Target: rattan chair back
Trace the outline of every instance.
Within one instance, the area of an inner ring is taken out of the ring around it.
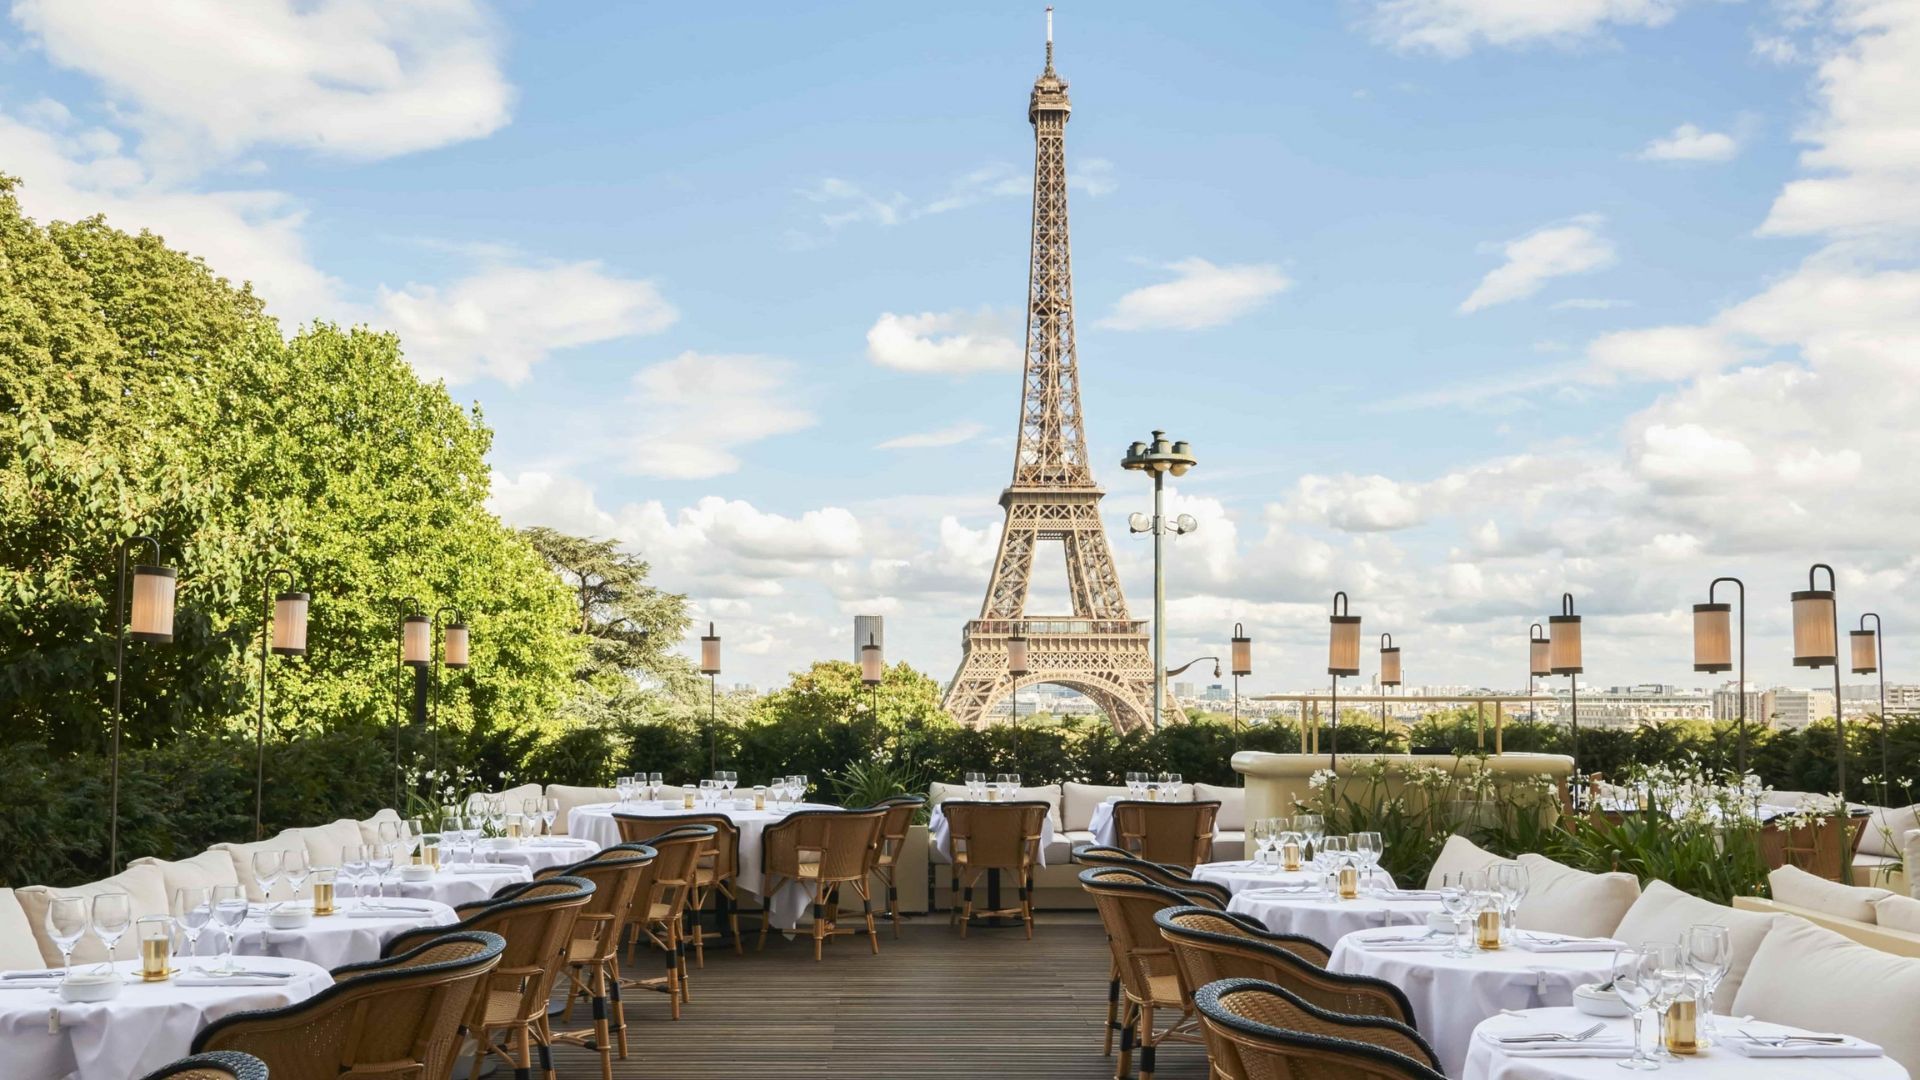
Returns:
[[[1392,983],[1373,977],[1329,971],[1324,965],[1327,954],[1317,943],[1289,935],[1276,935],[1237,916],[1196,910],[1181,909],[1158,912],[1154,918],[1163,938],[1170,944],[1185,987],[1190,991],[1223,978],[1253,978],[1278,985],[1310,1004],[1343,1015],[1384,1018],[1410,1027],[1415,1023],[1412,1008],[1402,989]]]
[[[1088,844],[1075,847],[1071,853],[1075,862],[1090,866],[1121,866],[1130,865],[1142,861],[1137,855],[1120,848],[1103,845]]]
[[[1195,1006],[1200,1012],[1210,1060],[1217,1075],[1234,1080],[1446,1080],[1431,1048],[1411,1027],[1384,1018],[1347,1016],[1312,1005],[1280,986],[1253,979],[1225,979],[1202,986],[1195,994]]]
[[[230,1050],[251,1054],[266,1064],[273,1080],[339,1080],[343,1076],[417,1076],[427,1080],[445,1080],[462,1046],[461,1030],[479,987],[499,962],[507,942],[496,933],[466,931],[445,934],[400,956],[334,969],[334,985],[303,1001],[274,1010],[237,1012],[214,1021],[194,1036],[193,1053]]]
[[[803,876],[822,884],[861,881],[869,868],[869,854],[874,847],[886,813],[884,809],[799,811],[766,828],[762,835],[763,873],[788,878],[802,878],[803,852],[817,856],[817,870]]]
[[[1187,906],[1187,899],[1127,868],[1096,867],[1081,871],[1078,877],[1083,889],[1093,897],[1112,951],[1114,968],[1129,996],[1137,1000],[1153,1000],[1151,978],[1176,975],[1170,950],[1160,934],[1153,915],[1162,908]]]
[[[1221,804],[1217,801],[1195,802],[1156,802],[1121,800],[1114,803],[1113,820],[1122,847],[1147,860],[1189,869],[1210,860],[1216,819]]]
[[[880,830],[879,838],[883,852],[896,855],[904,844],[916,815],[927,803],[926,796],[902,794],[882,800],[875,806],[886,811]]]
[[[148,1074],[142,1080],[269,1080],[269,1071],[265,1063],[249,1054],[232,1051],[221,1051],[187,1057]]]
[[[647,848],[642,852],[621,851],[607,857],[584,861],[569,867],[567,876],[590,881],[595,887],[591,901],[578,911],[567,959],[576,964],[611,960],[616,957],[623,929],[630,915],[633,900],[643,876],[658,855],[654,849]]]
[[[638,920],[653,918],[676,921],[682,917],[693,890],[698,862],[702,854],[714,845],[718,830],[711,825],[691,824],[677,826],[644,841],[657,851],[649,872],[641,877],[645,889],[637,889],[632,902],[633,919]]]
[[[1286,951],[1317,967],[1324,968],[1330,958],[1330,950],[1317,941],[1303,935],[1274,932],[1247,915],[1195,906],[1164,910],[1156,915],[1156,922],[1163,936],[1179,950],[1174,936],[1212,935],[1205,942],[1211,945],[1216,939],[1249,940]],[[1240,977],[1216,974],[1197,981],[1196,985],[1226,977]]]
[[[730,882],[738,875],[739,828],[728,815],[717,813],[691,813],[646,819],[658,826],[678,827],[686,825],[711,826],[716,830],[715,834],[701,849],[696,859],[696,868],[711,871],[712,880]]]
[[[953,852],[964,853],[967,866],[975,871],[997,869],[1015,871],[1023,882],[1038,859],[1043,827],[1050,805],[1044,801],[994,802],[951,800],[942,804],[942,811],[948,821]]]
[[[456,909],[466,916],[451,928],[426,928],[396,937],[385,947],[388,954],[417,942],[421,935],[431,935],[446,929],[492,932],[499,935],[507,942],[498,965],[488,976],[483,991],[486,1017],[532,1022],[545,1015],[546,1004],[569,950],[578,915],[592,900],[597,890],[593,881],[578,877],[555,877],[536,882],[507,898]]]

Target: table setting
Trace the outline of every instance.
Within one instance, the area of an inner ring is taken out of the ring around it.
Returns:
[[[172,919],[186,941],[183,954],[274,957],[307,962],[324,969],[379,959],[385,943],[410,929],[459,921],[451,905],[433,900],[357,896],[336,902],[334,868],[320,868],[314,872],[313,899],[262,903],[248,902],[237,885],[175,890]]]
[[[1476,1026],[1462,1071],[1454,1075],[1466,1080],[1609,1080],[1620,1075],[1634,1048],[1631,1020],[1624,1017],[1599,1017],[1570,1006],[1501,1012]],[[1872,1043],[1839,1033],[1817,1032],[1744,1018],[1713,1016],[1719,1034],[1692,1054],[1676,1054],[1666,1065],[1684,1062],[1683,1073],[1694,1080],[1905,1080],[1909,1073]]]
[[[1164,772],[1156,774],[1141,772],[1124,773],[1128,801],[1176,802],[1182,785],[1182,776],[1178,773]],[[1093,833],[1097,846],[1122,847],[1113,818],[1113,807],[1122,797],[1110,796],[1094,807],[1088,828]],[[1216,824],[1215,835],[1220,831]]]
[[[968,801],[996,803],[1019,801],[1020,775],[1011,773],[995,774],[990,781],[985,773],[968,772],[963,775],[963,787]],[[953,860],[951,827],[941,806],[937,804],[930,809],[928,825],[930,847],[937,853],[939,862],[950,864]],[[1055,834],[1050,814],[1042,816],[1039,846],[1035,865],[1046,866],[1046,850]]]

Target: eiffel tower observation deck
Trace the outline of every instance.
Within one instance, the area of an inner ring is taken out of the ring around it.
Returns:
[[[1027,116],[1035,132],[1034,193],[1025,359],[1013,480],[999,498],[1007,519],[980,616],[966,624],[961,664],[943,705],[962,724],[986,724],[995,703],[1021,686],[1050,683],[1078,690],[1093,700],[1120,730],[1151,723],[1154,669],[1146,621],[1130,618],[1098,508],[1104,493],[1093,476],[1086,445],[1075,342],[1064,134],[1071,111],[1067,82],[1054,69],[1051,12],[1049,8],[1045,68],[1032,87]],[[1029,613],[1026,608],[1036,556],[1057,542],[1065,560],[1073,612],[1064,614]],[[1017,636],[1027,639],[1028,671],[1016,678],[1009,670],[1008,639]]]

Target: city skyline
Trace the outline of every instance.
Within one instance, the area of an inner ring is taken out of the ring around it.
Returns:
[[[1148,546],[1124,527],[1149,494],[1118,458],[1152,427],[1191,441],[1201,465],[1175,485],[1171,509],[1198,517],[1201,531],[1169,542],[1170,663],[1219,652],[1236,620],[1256,639],[1247,695],[1323,683],[1327,605],[1344,588],[1369,635],[1392,631],[1412,683],[1517,686],[1528,628],[1570,591],[1586,620],[1587,686],[1690,680],[1689,610],[1719,573],[1747,580],[1750,683],[1820,686],[1824,675],[1791,668],[1787,599],[1815,560],[1837,567],[1842,620],[1880,611],[1897,680],[1914,576],[1920,437],[1900,420],[1920,402],[1920,142],[1920,15],[1870,3],[1571,5],[1519,21],[1478,0],[1379,1],[1284,10],[1059,4],[1057,65],[1075,95],[1070,177],[1089,445],[1120,576],[1136,610],[1151,592]],[[0,38],[0,171],[20,178],[22,206],[44,220],[104,212],[253,281],[285,328],[318,317],[396,330],[415,366],[482,408],[496,431],[494,509],[509,521],[622,539],[728,640],[726,681],[772,686],[814,659],[845,659],[854,614],[886,614],[889,657],[944,679],[992,563],[1014,432],[1031,136],[1024,101],[1041,64],[1041,4],[923,12],[886,6],[581,11],[563,27],[530,8],[460,2],[361,20],[355,4],[262,3],[203,24],[178,7],[16,0]],[[1065,599],[1063,571],[1028,609]]]

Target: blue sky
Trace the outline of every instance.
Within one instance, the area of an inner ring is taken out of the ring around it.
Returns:
[[[1321,4],[1059,4],[1056,54],[1076,107],[1068,132],[1079,342],[1088,429],[1134,614],[1148,614],[1147,546],[1122,524],[1146,490],[1116,459],[1155,426],[1192,441],[1201,460],[1176,493],[1203,528],[1172,545],[1174,658],[1218,648],[1236,619],[1261,643],[1253,691],[1316,684],[1331,591],[1404,645],[1409,682],[1513,685],[1527,625],[1569,588],[1587,613],[1591,680],[1705,682],[1688,671],[1687,608],[1716,573],[1750,579],[1756,677],[1789,680],[1785,594],[1816,557],[1840,567],[1843,611],[1912,612],[1915,436],[1909,434],[1919,343],[1920,15],[1912,4],[1853,0],[1564,0],[1355,0]],[[184,0],[129,12],[99,0],[16,0],[0,37],[0,170],[21,175],[29,213],[150,227],[258,287],[288,326],[318,317],[396,329],[416,365],[483,409],[497,431],[495,508],[507,519],[620,537],[728,637],[730,677],[769,685],[816,656],[847,657],[853,612],[887,613],[891,654],[945,679],[986,582],[1012,450],[1033,150],[1024,104],[1042,58],[1041,5],[575,5]]]

